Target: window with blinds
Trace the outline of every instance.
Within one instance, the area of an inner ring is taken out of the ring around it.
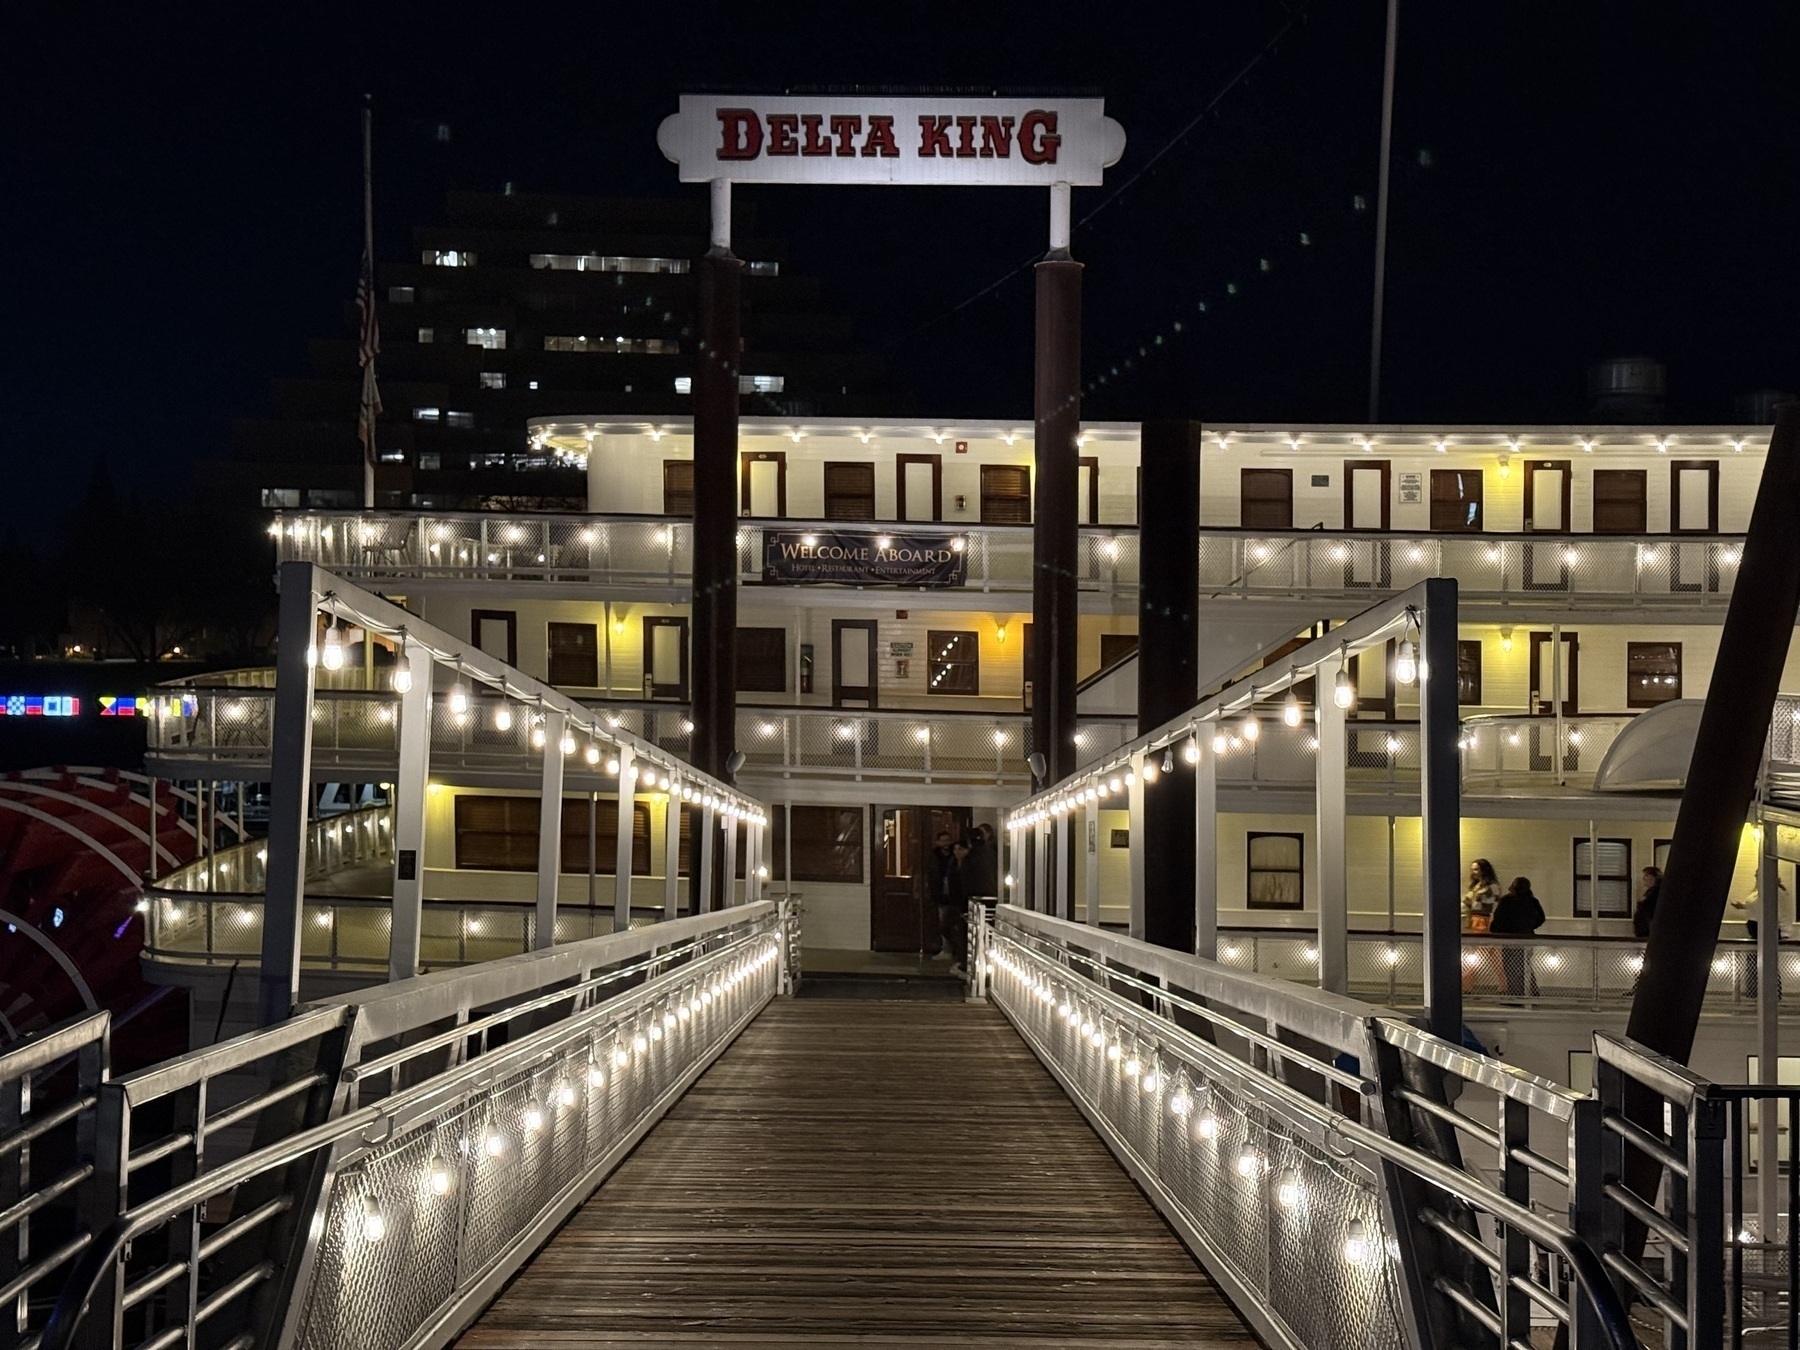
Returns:
[[[597,688],[599,671],[597,625],[591,624],[560,622],[549,622],[548,627],[548,680],[552,685],[585,688]]]
[[[1008,525],[1027,525],[1031,523],[1031,495],[1030,468],[1022,466],[982,465],[980,475],[980,523],[985,524]]]
[[[783,693],[787,690],[786,667],[786,630],[782,628],[750,628],[740,627],[736,630],[737,648],[736,689],[740,692],[762,692]]]
[[[454,799],[455,865],[458,869],[531,872],[537,870],[539,799],[535,797],[460,794]],[[589,800],[571,797],[562,803],[560,870],[566,873],[586,873],[589,869]],[[608,798],[596,803],[594,826],[597,835],[593,870],[612,875],[616,864],[615,837],[618,805]],[[651,875],[651,834],[648,804],[634,803],[631,870],[634,875]]]
[[[1248,832],[1247,837],[1247,881],[1246,904],[1248,908],[1295,910],[1303,908],[1303,834],[1288,832]]]
[[[694,464],[692,460],[670,460],[663,463],[664,515],[690,517],[694,514]]]
[[[785,880],[784,871],[789,850],[788,817],[791,809],[792,825],[791,854],[795,881],[861,883],[864,879],[864,808],[795,805],[787,809],[779,807],[772,811],[772,870],[775,878]]]
[[[824,483],[824,518],[829,520],[872,521],[875,517],[875,466],[869,463],[838,463],[828,462],[823,465]]]
[[[1610,838],[1594,840],[1578,837],[1573,842],[1574,912],[1577,917],[1595,916],[1594,899],[1598,900],[1597,917],[1629,917],[1632,907],[1631,840]]]

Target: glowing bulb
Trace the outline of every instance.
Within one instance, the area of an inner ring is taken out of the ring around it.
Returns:
[[[1160,1085],[1161,1081],[1160,1076],[1153,1070],[1144,1075],[1140,1084],[1141,1088],[1147,1093],[1154,1093]]]
[[[505,1146],[504,1137],[497,1132],[490,1131],[486,1136],[484,1142],[484,1149],[488,1156],[498,1158],[503,1154]]]
[[[622,1047],[614,1051],[613,1060],[616,1067],[624,1067],[628,1065],[630,1061],[630,1053]]]
[[[1346,669],[1340,668],[1334,680],[1333,700],[1336,707],[1345,710],[1351,707],[1355,699],[1355,690]]]
[[[543,1114],[540,1108],[532,1106],[525,1111],[523,1121],[526,1131],[535,1133],[541,1129],[543,1124]]]
[[[585,762],[591,766],[597,765],[600,759],[600,752],[597,745],[590,743],[584,753]]]
[[[448,695],[448,706],[451,713],[459,716],[467,713],[469,706],[469,693],[467,688],[460,680],[452,685]]]
[[[1215,754],[1223,754],[1227,752],[1229,744],[1227,735],[1222,727],[1215,729],[1212,738],[1212,748]]]
[[[392,687],[396,693],[404,694],[410,691],[413,683],[412,674],[409,664],[403,663],[396,667],[392,677]]]
[[[1252,742],[1258,739],[1260,732],[1260,726],[1258,718],[1252,713],[1247,715],[1242,726],[1242,735],[1244,740]]]
[[[620,762],[617,758],[612,758],[607,761],[605,768],[608,774],[618,774],[620,767]]]
[[[1290,690],[1284,703],[1282,715],[1284,724],[1291,728],[1297,728],[1302,722],[1302,709],[1296,694]]]
[[[334,671],[341,669],[344,663],[344,651],[341,633],[337,625],[333,624],[327,629],[320,660],[327,670]]]
[[[604,1072],[599,1063],[596,1062],[590,1065],[588,1072],[588,1081],[590,1086],[597,1088],[604,1086],[605,1080]]]
[[[1412,685],[1418,677],[1418,666],[1415,648],[1410,639],[1403,639],[1399,645],[1394,668],[1396,681],[1404,685]]]
[[[428,1176],[428,1187],[433,1195],[444,1196],[452,1190],[453,1178],[448,1164],[442,1157],[433,1157]]]
[[[1171,1096],[1168,1105],[1171,1113],[1179,1117],[1186,1115],[1191,1108],[1192,1102],[1187,1093],[1178,1091]]]
[[[548,740],[544,726],[538,725],[533,728],[531,734],[531,743],[534,748],[542,749]]]
[[[1167,748],[1162,760],[1162,772],[1166,774],[1174,772],[1174,756],[1172,748]]]
[[[1202,1114],[1195,1123],[1195,1135],[1204,1140],[1211,1141],[1217,1138],[1219,1131],[1219,1124],[1215,1115],[1209,1111]]]
[[[649,1042],[644,1035],[640,1033],[634,1036],[632,1044],[635,1051],[641,1054],[647,1050]]]
[[[1197,739],[1190,738],[1184,747],[1183,756],[1186,762],[1193,764],[1198,762],[1200,756],[1199,745]]]
[[[560,1083],[555,1091],[559,1106],[566,1108],[571,1107],[575,1104],[576,1096],[574,1088],[566,1083]]]
[[[495,709],[493,720],[496,730],[503,732],[509,731],[512,727],[514,720],[511,708],[504,702]]]
[[[576,739],[572,734],[565,732],[560,742],[560,750],[565,756],[573,754],[577,747]]]
[[[1252,1149],[1247,1149],[1239,1154],[1235,1166],[1238,1173],[1243,1179],[1254,1179],[1263,1169],[1263,1160],[1260,1154]]]
[[[1134,1057],[1125,1061],[1124,1070],[1127,1076],[1135,1079],[1139,1074],[1141,1070],[1141,1062]]]
[[[1291,1210],[1297,1206],[1301,1197],[1301,1188],[1298,1174],[1290,1169],[1283,1172],[1278,1180],[1276,1191],[1276,1199],[1281,1208]]]
[[[1363,1223],[1359,1220],[1353,1220],[1349,1225],[1343,1251],[1345,1259],[1356,1266],[1366,1264],[1371,1258],[1372,1250],[1366,1236]]]
[[[362,1224],[362,1233],[365,1240],[371,1243],[380,1243],[386,1235],[386,1224],[376,1196],[365,1196]]]

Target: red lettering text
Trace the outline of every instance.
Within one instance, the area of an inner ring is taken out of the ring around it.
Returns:
[[[1035,165],[1056,163],[1061,136],[1057,133],[1057,114],[1052,111],[1034,110],[1027,113],[1020,122],[1018,131],[1020,155],[1027,163]]]
[[[959,116],[955,119],[958,128],[959,136],[958,146],[956,152],[957,157],[976,157],[974,135],[976,120],[975,116]]]
[[[715,111],[721,126],[722,141],[716,157],[721,160],[750,160],[758,157],[763,139],[762,126],[756,112],[748,109],[721,108]]]
[[[885,115],[871,115],[869,119],[869,132],[861,153],[865,157],[898,157],[900,153],[896,143],[893,117]]]
[[[853,141],[856,134],[861,131],[862,121],[860,115],[832,115],[829,119],[829,127],[832,136],[836,138],[836,154],[841,157],[852,157],[856,153]]]
[[[804,132],[801,154],[806,157],[829,156],[831,152],[830,142],[822,136],[823,116],[818,114],[802,114],[801,119]]]
[[[797,113],[768,114],[767,120],[768,132],[768,156],[795,156],[798,152],[798,142],[796,138],[799,122]]]
[[[982,129],[982,143],[979,153],[981,157],[1011,158],[1014,118],[1010,116],[1002,117],[982,116],[980,120]]]
[[[921,115],[919,119],[921,134],[919,158],[942,157],[952,157],[953,153],[948,134],[952,120],[951,116]]]

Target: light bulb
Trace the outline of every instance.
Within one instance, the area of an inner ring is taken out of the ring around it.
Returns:
[[[588,1081],[591,1086],[597,1088],[604,1086],[605,1078],[604,1071],[597,1061],[590,1065],[588,1072]]]
[[[453,1177],[448,1164],[442,1157],[434,1157],[431,1163],[428,1178],[428,1186],[433,1195],[444,1196],[452,1189]]]
[[[1418,666],[1415,647],[1410,639],[1403,639],[1399,645],[1394,668],[1395,678],[1401,685],[1412,685],[1418,677]]]
[[[1153,1070],[1144,1075],[1140,1085],[1145,1092],[1151,1093],[1157,1090],[1161,1081],[1160,1076]]]
[[[363,1237],[370,1243],[380,1243],[386,1235],[386,1224],[376,1196],[365,1196],[362,1224]]]
[[[530,1106],[524,1113],[523,1122],[527,1131],[534,1133],[541,1129],[543,1122],[543,1114],[541,1109],[535,1106]]]
[[[1258,739],[1260,732],[1260,726],[1258,718],[1252,713],[1246,716],[1242,728],[1243,739],[1247,741],[1254,741]]]
[[[505,1144],[503,1136],[497,1132],[490,1131],[486,1136],[484,1142],[485,1152],[491,1157],[498,1158],[504,1152]]]
[[[1284,724],[1291,728],[1297,728],[1301,724],[1303,717],[1302,708],[1296,693],[1290,690],[1284,703],[1282,715]]]
[[[1177,1116],[1185,1116],[1191,1108],[1191,1098],[1184,1092],[1178,1091],[1171,1096],[1168,1104],[1171,1113]]]
[[[1348,710],[1355,701],[1355,690],[1347,670],[1340,668],[1335,678],[1333,698],[1336,708]]]
[[[558,1104],[565,1108],[573,1106],[576,1100],[576,1094],[574,1088],[566,1083],[561,1083],[557,1086],[556,1093]]]
[[[1191,764],[1197,763],[1200,757],[1199,744],[1197,739],[1190,738],[1184,748],[1183,756],[1186,761]]]
[[[1252,1149],[1247,1149],[1239,1154],[1235,1165],[1240,1178],[1251,1179],[1258,1175],[1262,1169],[1262,1160],[1260,1155]]]
[[[448,695],[448,708],[453,715],[461,715],[467,713],[469,706],[469,693],[467,687],[459,680],[452,685]]]
[[[510,730],[513,725],[514,718],[510,706],[503,702],[495,710],[493,718],[495,728],[502,732]]]
[[[1297,1173],[1291,1169],[1284,1171],[1278,1180],[1276,1191],[1277,1203],[1284,1209],[1293,1209],[1299,1202],[1301,1195],[1300,1181]]]
[[[1212,737],[1212,748],[1215,754],[1225,754],[1230,746],[1227,734],[1222,727],[1215,730]]]
[[[614,758],[608,760],[605,767],[608,774],[618,774],[620,765],[618,760]]]
[[[534,748],[540,749],[544,747],[547,741],[546,729],[541,725],[533,727],[531,734],[531,743]]]
[[[598,764],[600,757],[600,752],[597,745],[590,743],[583,754],[586,761],[590,766]]]
[[[1349,1225],[1343,1251],[1345,1259],[1352,1264],[1359,1265],[1366,1264],[1370,1259],[1372,1253],[1362,1221],[1353,1219]]]
[[[630,1053],[622,1047],[614,1051],[613,1060],[616,1067],[626,1067],[630,1062]]]
[[[320,657],[321,664],[328,670],[333,671],[341,669],[344,663],[344,651],[341,633],[337,625],[333,624],[327,629]]]
[[[577,747],[576,739],[572,734],[565,732],[560,742],[560,750],[565,756],[573,754]]]
[[[1172,748],[1168,748],[1165,752],[1162,762],[1162,771],[1165,773],[1172,773],[1174,769],[1174,756]]]
[[[396,667],[392,677],[392,687],[396,693],[405,694],[412,688],[413,680],[410,664],[403,662]]]
[[[1215,1115],[1210,1112],[1204,1112],[1197,1120],[1195,1126],[1195,1133],[1199,1138],[1210,1141],[1217,1138],[1219,1131],[1219,1124]]]

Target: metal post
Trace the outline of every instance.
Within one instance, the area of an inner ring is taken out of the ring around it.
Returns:
[[[310,779],[314,682],[313,650],[318,602],[313,566],[306,563],[284,563],[280,569],[277,671],[271,757],[271,804],[258,1001],[258,1026],[286,1020],[298,1000],[302,918],[306,869],[306,839],[311,789]]]
[[[665,846],[664,853],[664,920],[673,920],[678,916],[679,900],[679,847],[682,806],[680,792],[672,788],[667,795],[664,819]]]
[[[723,853],[721,908],[737,905],[736,872],[736,863],[738,848],[739,823],[734,814],[722,813]]]
[[[1765,819],[1761,824],[1761,846],[1757,878],[1758,928],[1755,957],[1758,974],[1758,1085],[1773,1089],[1779,1080],[1781,978],[1779,964],[1780,925],[1779,860],[1776,848],[1776,824]],[[1778,1227],[1780,1185],[1778,1100],[1772,1091],[1758,1102],[1758,1214],[1761,1241],[1767,1245],[1781,1240]]]
[[[1319,983],[1321,988],[1334,993],[1347,992],[1347,850],[1346,846],[1347,766],[1345,711],[1323,693],[1327,687],[1323,668],[1315,682],[1321,695],[1315,700],[1318,747],[1316,758],[1316,811],[1315,870],[1318,914]],[[1341,658],[1339,669],[1347,665],[1347,658]]]
[[[1424,883],[1423,946],[1424,995],[1429,1031],[1456,1044],[1461,1044],[1462,1012],[1461,958],[1459,716],[1457,700],[1457,583],[1448,577],[1425,580],[1421,619],[1420,718],[1422,875]]]
[[[1200,745],[1196,737],[1199,757],[1195,763],[1195,801],[1194,834],[1195,858],[1194,891],[1195,954],[1209,960],[1216,960],[1218,935],[1217,858],[1217,791],[1216,758],[1209,747]]]
[[[1398,0],[1388,0],[1386,30],[1382,112],[1377,194],[1376,243],[1368,414],[1370,424],[1379,422],[1380,373],[1385,281],[1385,266],[1397,36]]]
[[[394,783],[394,874],[389,969],[389,980],[407,979],[418,973],[422,922],[423,852],[428,793],[434,663],[431,653],[415,642],[405,641],[399,657],[411,674],[411,684],[401,697],[398,768]]]
[[[542,712],[545,741],[542,750],[539,835],[536,880],[536,917],[535,948],[544,949],[554,945],[561,858],[562,797],[564,778],[564,758],[561,744],[565,731],[565,714],[559,709],[546,709]]]
[[[714,869],[714,807],[707,805],[701,810],[698,867],[690,867],[690,889],[699,883],[692,909],[693,913],[707,913],[718,907],[713,895]]]
[[[1098,840],[1099,822],[1099,805],[1097,800],[1091,800],[1083,808],[1084,864],[1084,884],[1083,888],[1086,922],[1098,928],[1100,922],[1100,894]]]
[[[1054,913],[1060,918],[1073,920],[1074,916],[1073,879],[1074,840],[1077,829],[1076,818],[1072,812],[1059,820],[1054,862],[1056,874],[1055,901]]]
[[[1146,807],[1145,753],[1140,749],[1130,757],[1130,781],[1127,787],[1129,890],[1130,933],[1134,939],[1147,940],[1148,927]]]
[[[730,251],[731,197],[729,180],[712,183],[711,248],[694,268],[699,311],[697,357],[693,379],[694,506],[692,617],[692,760],[702,771],[722,779],[735,745],[736,673],[739,373],[742,263]]]
[[[1047,819],[1037,822],[1032,828],[1032,841],[1033,863],[1030,908],[1038,912],[1045,913],[1050,911],[1049,842],[1053,821]]]
[[[618,746],[617,809],[615,837],[615,898],[613,927],[615,932],[624,932],[630,927],[631,899],[635,828],[635,797],[634,790],[637,773],[634,752],[630,746],[622,744]]]
[[[1047,760],[1046,784],[1061,781],[1077,768],[1076,725],[1079,535],[1077,520],[1078,438],[1080,419],[1081,266],[1068,257],[1066,246],[1036,264],[1035,474],[1033,623],[1035,638],[1032,709],[1033,745]]]

